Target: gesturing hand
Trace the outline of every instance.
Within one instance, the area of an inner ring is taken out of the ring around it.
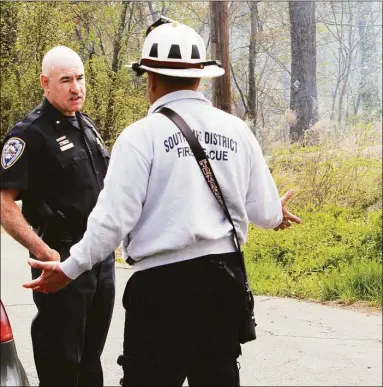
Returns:
[[[43,262],[29,258],[28,263],[33,268],[41,269],[42,273],[40,277],[28,283],[23,284],[23,288],[27,288],[44,293],[52,293],[57,291],[69,284],[72,280],[64,274],[60,267],[60,262],[54,261],[49,261]]]
[[[293,222],[299,224],[301,223],[301,219],[295,215],[289,212],[286,207],[286,202],[290,199],[291,199],[294,193],[294,191],[292,190],[288,190],[282,197],[281,199],[283,218],[282,222],[275,228],[273,229],[276,231],[285,229],[291,226]]]

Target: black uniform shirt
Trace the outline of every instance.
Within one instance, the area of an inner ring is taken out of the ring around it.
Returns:
[[[99,194],[103,186],[103,180],[106,174],[109,157],[109,153],[98,134],[91,119],[82,113],[76,112],[77,122],[73,122],[73,117],[64,116],[46,100],[30,113],[7,134],[2,147],[0,175],[1,179],[0,188],[16,188],[21,190],[20,198],[23,202],[23,213],[28,222],[36,228],[40,226],[41,219],[37,213],[36,204],[45,201],[53,211],[59,211],[64,214],[69,224],[82,234],[85,230],[87,218],[95,205]]]

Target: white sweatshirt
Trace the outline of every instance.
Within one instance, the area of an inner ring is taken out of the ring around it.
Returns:
[[[208,186],[186,140],[175,125],[162,114],[152,113],[159,107],[165,105],[176,111],[195,132],[202,146],[206,150],[238,233],[242,245],[246,241],[249,221],[262,228],[275,228],[282,220],[281,202],[275,185],[254,135],[242,120],[213,107],[209,101],[200,93],[192,91],[179,91],[168,94],[156,101],[149,110],[148,116],[132,124],[121,133],[114,146],[104,186],[97,203],[88,219],[87,229],[82,240],[72,247],[69,258],[59,265],[68,277],[74,279],[115,250],[124,238],[124,257],[130,256],[135,262],[134,269],[139,270],[190,259],[209,254],[225,253],[235,251],[231,226]]]

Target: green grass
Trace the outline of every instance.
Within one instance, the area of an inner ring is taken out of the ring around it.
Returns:
[[[248,242],[244,248],[250,286],[255,294],[295,297],[325,301],[340,300],[348,303],[363,300],[375,306],[382,306],[382,211],[376,211],[368,213],[332,206],[328,206],[319,211],[308,209],[296,213],[303,219],[303,224],[278,232],[262,230],[252,227],[249,232]]]
[[[327,300],[336,300],[341,299],[348,303],[360,300],[365,300],[375,306],[382,306],[382,264],[375,261],[364,261],[362,262],[352,263],[351,265],[339,268],[338,272],[334,271],[329,275],[323,279],[322,288],[322,297]]]
[[[126,263],[121,256],[116,255],[116,262],[120,263],[121,264],[126,264]]]

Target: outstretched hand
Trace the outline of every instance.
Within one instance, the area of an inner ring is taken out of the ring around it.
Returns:
[[[25,288],[44,293],[52,293],[57,291],[69,284],[72,280],[64,274],[60,267],[60,262],[54,261],[49,261],[43,262],[29,258],[28,263],[32,268],[42,269],[42,273],[40,277],[30,282],[23,284],[24,289]]]
[[[283,230],[289,227],[294,223],[300,224],[301,223],[301,219],[295,215],[289,212],[286,207],[286,202],[292,198],[294,194],[294,190],[288,190],[282,197],[281,199],[283,218],[282,222],[275,228],[274,227],[274,231]]]

